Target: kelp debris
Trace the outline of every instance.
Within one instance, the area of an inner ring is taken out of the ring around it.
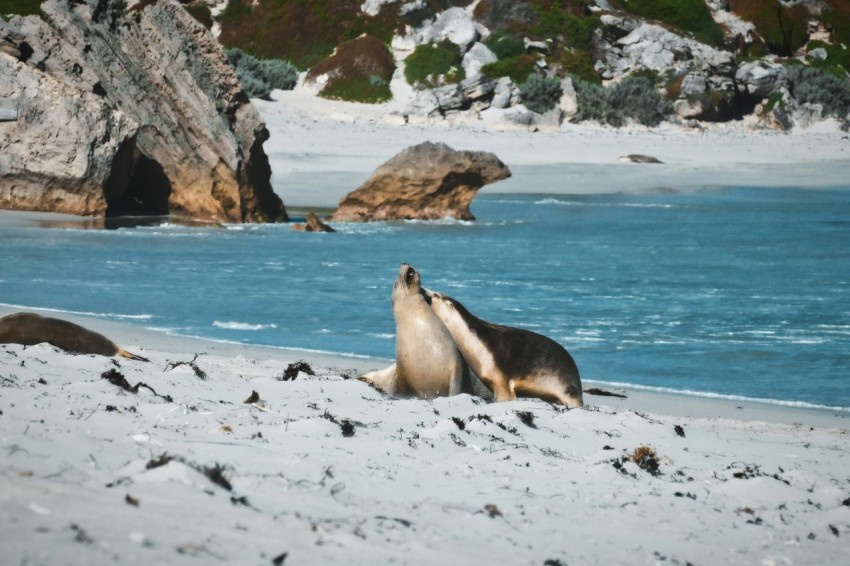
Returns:
[[[124,376],[114,368],[113,368],[101,374],[101,378],[107,380],[112,384],[136,395],[141,387],[145,388],[152,392],[154,396],[161,398],[167,402],[173,403],[173,398],[169,395],[159,395],[152,387],[142,382],[138,382],[135,386],[131,386]]]
[[[206,380],[208,376],[196,363],[196,361],[200,354],[195,354],[192,360],[188,362],[183,361],[173,362],[168,362],[164,370],[162,371],[168,371],[184,365],[190,367],[199,379]]]
[[[287,366],[286,370],[281,375],[276,378],[280,381],[288,381],[295,380],[300,372],[302,372],[310,376],[315,376],[315,373],[311,366],[305,361],[302,360],[297,362],[291,363]]]

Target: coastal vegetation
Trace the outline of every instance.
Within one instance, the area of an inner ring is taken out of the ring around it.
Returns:
[[[846,80],[841,80],[825,70],[814,67],[807,67],[800,65],[789,65],[787,69],[791,92],[796,100],[800,103],[822,104],[824,114],[836,116],[842,118],[850,114],[850,88]]]
[[[40,6],[43,0],[0,0],[0,16],[19,15],[36,15],[41,13]]]
[[[462,65],[462,57],[459,47],[451,42],[444,41],[439,43],[424,44],[417,47],[405,60],[405,77],[408,83],[412,85],[419,83],[431,87],[460,82],[466,77]]]
[[[578,99],[579,120],[593,120],[613,126],[621,126],[633,121],[646,126],[655,126],[671,111],[670,104],[656,89],[652,80],[646,76],[629,76],[607,88],[578,79],[574,83]]]
[[[290,90],[295,86],[298,76],[297,69],[288,61],[277,59],[260,59],[237,48],[225,50],[228,60],[235,69],[238,77],[248,97],[268,99],[272,89]]]
[[[705,43],[716,46],[722,45],[723,39],[723,33],[721,28],[714,20],[704,0],[614,0],[613,4],[620,8],[639,16],[652,20],[656,20],[680,30],[692,33],[696,39]],[[753,0],[759,2],[763,0]]]
[[[563,93],[560,81],[554,78],[548,78],[536,73],[531,75],[528,79],[520,88],[523,103],[528,109],[541,114],[550,110],[556,106]]]
[[[389,84],[395,69],[395,63],[387,45],[380,40],[370,35],[364,35],[354,39],[346,41],[339,45],[334,54],[313,67],[306,75],[306,81],[319,81],[320,77],[324,83],[319,95],[326,98],[371,103],[383,102],[392,98]]]

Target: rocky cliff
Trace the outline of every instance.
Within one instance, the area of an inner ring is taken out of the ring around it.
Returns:
[[[171,214],[207,221],[245,222],[286,220],[285,207],[270,185],[270,167],[262,145],[269,135],[256,109],[252,106],[213,36],[173,0],[146,0],[127,5],[121,0],[48,0],[42,4],[43,16],[14,17],[0,24],[0,108],[6,108],[10,119],[0,122],[0,206],[6,208],[57,211],[86,215]]]
[[[363,185],[342,199],[338,208],[329,219],[336,221],[371,221],[409,219],[432,220],[446,218],[473,220],[469,207],[474,196],[482,186],[510,177],[510,171],[493,153],[470,151],[457,151],[442,143],[426,142],[406,149],[379,167]]]

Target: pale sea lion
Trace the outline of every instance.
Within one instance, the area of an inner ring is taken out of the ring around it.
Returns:
[[[578,370],[573,358],[560,344],[545,336],[523,329],[494,324],[475,317],[459,302],[444,294],[424,289],[424,294],[436,316],[444,322],[470,368],[486,386],[493,391],[496,401],[514,400],[518,397],[534,397],[565,405],[571,408],[583,406],[582,386]]]
[[[396,326],[396,363],[383,370],[368,373],[358,378],[391,395],[430,398],[474,392],[470,372],[449,331],[427,303],[421,289],[420,274],[408,264],[403,264],[393,285],[392,305]]]
[[[0,318],[0,343],[11,343],[29,346],[46,342],[56,347],[69,352],[80,354],[96,354],[106,356],[119,356],[140,361],[150,361],[145,358],[131,353],[118,346],[104,336],[73,323],[59,319],[46,317],[33,313],[20,312],[7,315]]]

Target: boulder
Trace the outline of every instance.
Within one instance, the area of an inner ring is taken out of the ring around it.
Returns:
[[[307,215],[305,224],[293,224],[291,229],[298,231],[326,233],[335,233],[334,229],[320,220],[314,212],[310,211]]]
[[[757,100],[764,99],[788,85],[787,73],[783,65],[766,61],[753,61],[741,64],[735,75],[739,90],[741,93]]]
[[[448,41],[460,47],[461,51],[465,53],[470,47],[481,38],[481,28],[464,9],[455,7],[446,10],[439,14],[433,24],[418,31],[416,43],[420,44]]]
[[[507,108],[517,103],[520,99],[520,91],[509,77],[501,77],[496,82],[493,97],[491,103],[491,107],[499,109]]]
[[[0,123],[0,143],[4,160],[0,175],[4,204],[15,208],[88,214],[176,214],[211,222],[273,221],[286,219],[285,209],[270,185],[271,169],[262,146],[269,134],[256,109],[250,103],[216,39],[174,0],[149,0],[118,11],[120,4],[94,0],[46,0],[40,7],[45,16],[12,17],[0,30],[0,44],[8,55],[8,45],[18,43],[21,55],[17,64],[5,59],[4,81],[15,94],[21,117],[17,121]],[[40,195],[32,181],[39,177],[47,195]],[[78,196],[65,198],[69,190]]]
[[[462,110],[469,107],[469,102],[464,96],[463,90],[459,84],[450,84],[435,88],[432,91],[437,99],[440,110],[444,115],[447,112]]]
[[[421,118],[429,118],[436,117],[441,115],[439,101],[437,97],[431,89],[419,89],[414,92],[413,96],[409,101],[404,111],[405,116]]]
[[[561,83],[562,94],[559,100],[558,106],[564,120],[569,120],[578,114],[578,98],[572,79],[568,77],[562,80]]]
[[[460,88],[465,98],[472,101],[488,100],[493,97],[496,87],[495,81],[483,75],[478,74],[463,80],[460,84]]]
[[[498,61],[497,57],[487,46],[480,42],[476,42],[463,57],[462,64],[467,78],[472,77],[480,74],[482,66]]]
[[[444,144],[426,142],[407,148],[378,168],[364,184],[341,200],[338,208],[329,218],[334,221],[375,221],[409,219],[432,220],[446,218],[474,220],[468,206],[481,186],[510,177],[511,172],[493,153],[470,151],[456,151]]]

